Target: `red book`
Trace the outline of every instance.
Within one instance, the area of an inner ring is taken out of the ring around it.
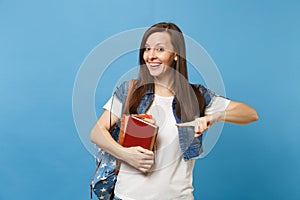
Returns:
[[[119,139],[119,144],[120,144],[125,147],[140,146],[146,149],[154,151],[153,150],[156,141],[158,130],[158,126],[147,121],[142,118],[146,118],[145,117],[149,118],[149,116],[147,115],[123,115],[122,119],[121,120],[121,127]]]

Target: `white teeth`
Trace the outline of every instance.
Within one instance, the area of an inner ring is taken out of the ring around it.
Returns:
[[[150,64],[151,67],[155,67],[160,66],[160,64]]]

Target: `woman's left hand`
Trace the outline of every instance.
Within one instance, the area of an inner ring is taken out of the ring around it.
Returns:
[[[215,113],[212,115],[208,115],[203,117],[197,118],[195,120],[188,122],[176,124],[179,127],[192,127],[193,125],[195,133],[195,137],[199,137],[200,136],[207,130],[216,122],[217,122],[220,115],[220,113]]]

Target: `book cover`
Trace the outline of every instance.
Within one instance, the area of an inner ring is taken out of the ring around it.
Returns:
[[[141,118],[136,115],[123,115],[123,116],[121,120],[121,127],[119,139],[119,144],[120,144],[125,147],[140,146],[149,150],[153,150],[156,141],[158,130],[158,126],[147,121]]]

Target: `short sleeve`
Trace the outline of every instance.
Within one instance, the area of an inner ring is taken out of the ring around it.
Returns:
[[[230,102],[230,100],[222,96],[221,96],[210,90],[201,85],[199,85],[199,90],[202,94],[204,98],[205,104],[205,115],[209,115],[214,113],[216,112],[225,111]]]
[[[211,100],[210,104],[205,109],[205,115],[210,115],[216,112],[218,112],[225,111],[228,106],[230,102],[230,100],[221,96],[214,96]]]
[[[103,107],[103,109],[107,110],[114,114],[115,115],[119,118],[121,118],[122,112],[122,105],[121,101],[117,98],[118,97],[112,96],[106,103]]]
[[[103,107],[104,109],[109,111],[115,115],[119,118],[121,118],[123,109],[123,104],[121,103],[126,101],[126,99],[127,95],[130,82],[131,81],[125,81],[118,87],[117,87],[112,96],[106,103]]]

